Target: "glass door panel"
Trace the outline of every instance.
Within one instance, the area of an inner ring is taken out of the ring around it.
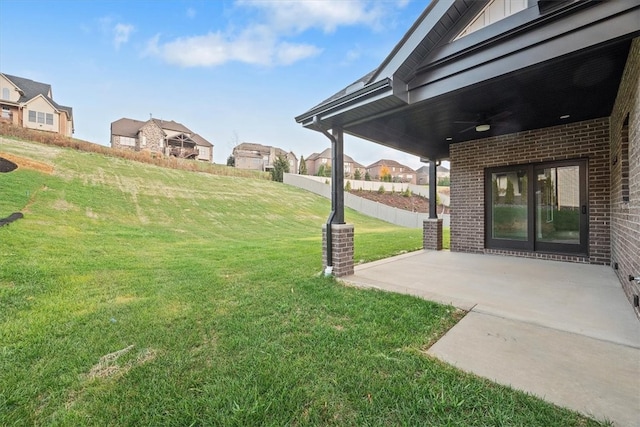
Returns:
[[[580,228],[581,213],[580,190],[580,173],[578,164],[569,166],[552,167],[536,170],[536,242],[544,242],[566,244],[580,244]]]
[[[588,254],[587,162],[583,160],[569,160],[549,163],[502,167],[485,170],[485,245],[489,248],[548,252],[572,254]]]
[[[490,239],[502,239],[520,241],[529,241],[528,206],[528,182],[526,169],[513,169],[504,171],[492,173],[490,177],[491,181],[490,202],[491,215],[490,234]]]

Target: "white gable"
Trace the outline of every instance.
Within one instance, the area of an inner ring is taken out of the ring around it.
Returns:
[[[482,10],[460,34],[455,38],[458,39],[487,26],[525,9],[527,6],[527,0],[492,0]]]
[[[20,97],[20,94],[17,87],[8,79],[4,75],[0,73],[0,100],[8,101],[13,103],[17,103]]]

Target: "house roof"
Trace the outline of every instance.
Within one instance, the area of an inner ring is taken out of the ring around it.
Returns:
[[[155,124],[163,130],[170,130],[186,134],[199,146],[207,146],[214,147],[211,143],[198,134],[194,134],[190,129],[180,123],[173,121],[166,121],[158,119],[151,119],[148,121],[142,121],[126,118],[121,118],[111,123],[111,133],[114,135],[136,138],[139,131],[144,125],[151,122]]]
[[[242,152],[242,155],[246,157],[251,157],[251,153],[256,157],[260,157],[270,155],[272,147],[273,149],[274,147],[276,156],[287,156],[290,154],[295,157],[294,153],[289,153],[277,147],[268,146],[260,144],[254,143],[244,142],[240,144],[233,148],[233,153]]]
[[[136,120],[127,118],[121,118],[111,123],[111,133],[114,135],[129,137],[133,138],[137,137],[138,132],[140,129],[146,122]]]
[[[327,148],[320,153],[313,153],[306,158],[305,161],[314,161],[320,158],[321,159],[322,158],[331,159],[332,157],[331,148]],[[357,167],[365,167],[360,164],[356,162],[353,158],[345,154],[343,156],[344,162],[347,162],[352,163],[357,165]]]
[[[408,172],[414,172],[414,170],[413,169],[394,160],[386,159],[381,159],[366,167],[368,169],[379,166],[393,167],[397,167],[405,169]]]
[[[611,112],[632,39],[640,34],[640,2],[588,2],[568,0],[553,3],[529,1],[527,8],[461,38],[455,38],[490,0],[433,0],[404,37],[376,70],[296,118],[297,123],[317,131],[317,122],[325,129],[339,127],[349,134],[426,158],[435,159],[448,158],[449,144],[608,116]],[[489,132],[477,132],[474,127],[479,124],[490,124]]]
[[[421,167],[416,170],[416,173],[421,174],[428,174],[429,172],[429,165],[426,165]],[[443,166],[437,166],[436,171],[442,173],[449,173],[450,171],[449,169]]]
[[[41,95],[55,108],[58,110],[65,111],[71,119],[72,115],[72,108],[70,107],[61,105],[55,102],[52,97],[52,92],[51,85],[24,78],[3,73],[4,76],[19,89],[20,97],[18,101],[20,103],[25,103]]]
[[[167,121],[160,119],[152,118],[151,120],[162,129],[165,130],[178,131],[176,132],[187,133],[192,134],[193,132],[181,123],[176,122],[172,120],[171,121]]]
[[[206,146],[213,147],[213,144],[208,141],[202,137],[198,134],[193,134],[191,138],[195,141],[198,146]]]

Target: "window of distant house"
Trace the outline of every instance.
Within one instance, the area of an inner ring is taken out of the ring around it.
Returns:
[[[455,39],[458,39],[487,26],[525,9],[527,6],[527,0],[491,0],[475,17],[467,26]]]
[[[46,113],[46,124],[48,125],[52,125],[54,124],[53,119],[53,114],[49,113]]]
[[[29,110],[28,113],[28,121],[31,122],[36,122],[36,112],[31,110]]]
[[[135,138],[121,136],[120,139],[120,145],[125,146],[135,146]]]
[[[37,122],[40,123],[44,124],[45,122],[45,113],[43,112],[37,112]]]
[[[322,164],[326,164],[327,163],[327,159],[326,158],[322,158],[321,161]]]
[[[10,92],[9,88],[2,88],[2,99],[6,100],[10,100]]]
[[[2,107],[2,118],[9,118],[11,117],[11,113],[9,108],[7,107]]]

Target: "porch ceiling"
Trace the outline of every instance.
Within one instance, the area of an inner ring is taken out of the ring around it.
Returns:
[[[449,158],[449,144],[608,116],[612,110],[630,46],[630,39],[605,44],[580,51],[530,67],[419,102],[406,104],[366,118],[349,122],[347,118],[341,125],[346,133],[423,157],[441,159]],[[490,131],[477,132],[474,125],[482,123],[491,125]]]

